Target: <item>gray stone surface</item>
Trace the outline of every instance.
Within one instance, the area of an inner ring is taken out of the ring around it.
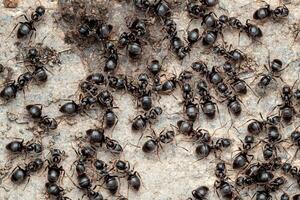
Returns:
[[[136,102],[132,97],[126,94],[114,94],[117,107],[116,111],[119,121],[114,130],[107,130],[106,134],[118,140],[126,148],[121,158],[130,161],[142,177],[143,186],[138,193],[127,189],[127,183],[122,180],[120,193],[129,198],[146,200],[150,199],[169,200],[185,199],[191,196],[191,191],[201,185],[207,185],[210,189],[209,199],[218,199],[212,186],[215,180],[214,168],[217,161],[212,154],[206,159],[198,161],[194,153],[195,145],[179,135],[176,138],[176,144],[165,145],[164,149],[159,151],[159,158],[156,154],[146,155],[140,149],[132,145],[141,145],[147,139],[143,137],[139,143],[140,133],[131,132],[130,121],[141,111],[135,110]],[[42,111],[51,117],[57,117],[61,115],[57,109],[64,101],[60,99],[75,99],[79,81],[85,78],[89,71],[97,71],[101,66],[99,61],[97,66],[87,66],[79,55],[77,49],[72,52],[61,54],[62,64],[49,69],[52,74],[44,85],[31,85],[13,101],[0,106],[0,175],[4,175],[18,165],[29,161],[23,157],[14,159],[12,163],[7,163],[11,156],[5,149],[5,145],[14,138],[22,138],[26,141],[35,138],[34,133],[28,129],[27,124],[18,124],[8,119],[8,112],[16,116],[21,121],[26,120],[25,105],[36,103],[46,105]],[[267,65],[269,52],[271,59],[277,58],[282,60],[285,65],[300,58],[300,36],[294,41],[295,24],[300,28],[300,0],[291,0],[291,4],[287,5],[290,10],[289,18],[278,23],[271,20],[262,23],[258,22],[264,34],[260,44],[247,38],[246,33],[241,33],[239,43],[237,31],[228,29],[224,34],[224,40],[246,53],[253,60],[251,67],[256,71],[245,75],[250,86],[255,89],[256,79],[253,83],[254,76],[265,70],[262,65]],[[249,90],[248,95],[241,98],[244,103],[243,112],[240,117],[234,118],[228,114],[225,103],[219,104],[220,119],[208,120],[201,113],[194,127],[202,127],[212,132],[216,131],[213,137],[231,137],[234,141],[234,145],[222,154],[222,158],[230,163],[231,159],[240,144],[239,138],[242,139],[246,133],[246,125],[243,123],[252,118],[258,118],[260,113],[266,116],[280,100],[279,92],[283,83],[280,81],[267,91],[268,96],[257,105],[257,98]],[[76,137],[83,135],[87,129],[99,126],[102,110],[90,113],[94,118],[85,115],[77,116],[70,120],[61,121],[57,130],[43,137],[42,141],[46,148],[43,155],[46,158],[50,147],[63,149],[68,155],[62,163],[67,175],[61,183],[66,190],[66,195],[72,199],[80,199],[83,193],[75,187],[70,180],[76,181],[76,176],[70,168],[76,157],[71,145],[76,146]],[[179,74],[181,70],[188,68],[193,61],[200,60],[207,62],[209,67],[222,65],[225,60],[207,52],[200,43],[195,45],[192,49],[191,55],[181,62],[168,50],[169,45],[167,41],[156,44],[155,52],[149,53],[150,47],[145,48],[143,60],[136,62],[130,62],[123,51],[120,60],[119,72],[140,72],[145,70],[147,61],[157,57],[161,59],[164,55],[169,54],[163,65],[166,72]],[[0,0],[0,62],[6,66],[12,68],[14,78],[25,71],[24,66],[16,61],[15,57],[18,53],[18,49],[14,44],[16,40],[15,32],[9,37],[10,32],[18,21],[17,17],[25,12],[29,13],[29,7],[34,7],[39,4],[33,0],[21,1],[17,9],[6,9]],[[44,185],[46,181],[47,171],[42,171],[37,175],[33,175],[25,189],[25,184],[18,186],[11,184],[9,177],[4,176],[0,183],[0,199],[46,199]],[[54,21],[52,14],[56,12],[57,2],[40,0],[47,9],[46,17],[39,23],[34,41],[39,42],[46,36],[43,44],[59,50],[74,48],[63,43],[64,33]],[[177,120],[181,119],[182,106],[180,105],[181,97],[180,91],[176,90],[173,96],[163,96],[160,100],[156,97],[155,104],[163,107],[164,112],[158,123],[152,128],[158,132],[164,129],[169,129],[171,124],[175,125]],[[253,11],[264,3],[248,0],[220,0],[220,5],[215,10],[218,15],[223,13],[238,17],[243,23],[252,16]],[[108,1],[113,8],[109,15],[109,22],[114,25],[114,36],[125,30],[125,16],[129,16],[128,11],[134,10],[131,5],[114,1]],[[283,80],[291,85],[296,81],[300,72],[300,62],[292,62],[282,75]],[[189,20],[183,4],[175,11],[175,18],[179,30],[186,30]],[[284,138],[288,137],[291,131],[300,124],[298,117],[293,124],[286,127],[283,131]],[[117,159],[108,152],[100,151],[97,157],[107,161]],[[290,194],[299,193],[299,187],[295,184],[288,189]],[[98,188],[107,199],[113,199],[104,188]],[[228,167],[228,173],[233,181],[237,174]],[[280,3],[276,0],[271,0],[267,2],[274,8]],[[194,27],[200,27],[200,21],[195,20],[191,24],[190,29]],[[257,147],[257,158],[262,161],[261,147]],[[288,148],[289,156],[283,153],[287,157],[292,156],[297,148]],[[254,191],[249,191],[249,195],[244,194],[244,199],[251,199]],[[232,119],[239,132],[230,127]],[[300,166],[299,155],[293,164]],[[144,136],[150,135],[152,130],[146,129]],[[294,181],[290,181],[282,190],[286,190]],[[157,31],[152,34],[155,38],[162,34]],[[12,168],[5,170],[5,164]],[[3,77],[0,78],[1,84],[3,84]]]

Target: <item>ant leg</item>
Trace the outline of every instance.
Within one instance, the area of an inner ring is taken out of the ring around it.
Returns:
[[[29,182],[30,178],[29,174],[28,177],[27,182],[23,190],[23,192],[26,188]]]
[[[297,155],[299,150],[299,149],[298,147],[294,155],[291,160],[291,164]]]
[[[12,34],[19,24],[22,24],[22,22],[19,22],[19,23],[15,25],[13,29],[10,33],[8,37],[7,36],[6,41],[9,37],[10,39],[11,34]]]

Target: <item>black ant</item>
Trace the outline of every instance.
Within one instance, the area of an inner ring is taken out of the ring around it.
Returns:
[[[5,87],[1,90],[0,95],[1,98],[8,101],[9,100],[16,98],[18,91],[23,90],[26,85],[28,85],[31,80],[32,82],[33,76],[31,72],[25,72],[18,77],[17,82],[16,81],[12,81],[5,84]]]
[[[114,71],[117,67],[118,63],[118,59],[119,59],[117,50],[114,45],[114,44],[110,42],[106,42],[108,43],[105,43],[105,54],[106,54],[105,58],[106,58],[104,67],[104,71],[109,72]]]
[[[24,169],[19,166],[16,167],[13,171],[11,177],[11,181],[18,184],[24,182],[26,178],[30,177],[30,174],[38,171],[43,168],[44,162],[42,159],[38,158],[36,158],[36,159],[32,161],[27,164],[26,164]],[[29,178],[28,181],[29,183]]]
[[[257,26],[249,22],[249,18],[246,22],[246,25],[244,25],[242,30],[246,32],[248,36],[249,37],[255,40],[256,39],[261,38],[263,35],[262,30]]]
[[[101,73],[93,73],[91,74],[86,77],[86,81],[93,84],[99,85],[106,84],[106,80],[104,75]],[[82,85],[83,85],[87,82],[83,82]],[[87,87],[82,87],[85,88]]]
[[[164,20],[164,28],[162,29],[166,30],[166,31],[168,35],[169,36],[165,36],[171,38],[172,38],[176,36],[177,36],[177,30],[176,26],[177,26],[176,22],[172,19],[170,18],[168,18]]]
[[[193,43],[190,43],[186,46],[184,46],[183,40],[178,37],[179,36],[175,36],[170,39],[171,47],[173,51],[180,60],[182,60],[189,54],[191,50],[190,45]],[[198,42],[198,38],[196,39],[197,38],[193,36],[193,41],[194,39],[197,40]],[[192,40],[191,42],[193,42]]]
[[[197,92],[200,96],[201,97],[199,102],[201,106],[201,108],[203,112],[207,117],[211,118],[211,119],[215,117],[216,109],[218,112],[218,109],[217,104],[213,101],[212,100],[213,97],[210,94],[208,90],[207,83],[203,80],[199,80],[197,83],[197,88],[198,92]]]
[[[26,153],[30,153],[35,152],[33,153],[40,154],[43,150],[43,148],[41,143],[36,143],[28,141],[25,145],[23,144],[24,142],[23,138],[21,141],[17,141],[17,140],[11,142],[6,145],[6,149],[11,152],[14,153],[20,153],[24,152]]]
[[[50,195],[54,196],[57,200],[72,200],[68,197],[65,197],[64,194],[64,189],[60,186],[55,183],[53,183],[47,182],[45,185],[47,193]]]
[[[58,124],[56,120],[54,118],[50,118],[47,116],[42,116],[42,105],[38,104],[31,104],[33,105],[28,105],[27,104],[26,109],[32,118],[37,121],[39,125],[43,130],[48,131],[49,129],[53,130],[57,128]]]
[[[206,12],[206,10],[204,6],[202,5],[197,4],[193,1],[192,0],[188,0],[187,3],[187,9],[189,16],[193,19],[199,19],[203,17],[204,17],[204,16]]]
[[[252,145],[254,142],[254,137],[252,136],[246,136],[243,143],[243,141],[241,141],[243,146],[242,147],[241,149],[239,146],[239,150],[240,152],[236,155],[234,157],[233,163],[232,165],[233,169],[239,169],[244,167],[251,162],[251,161],[254,157],[254,156],[247,153],[257,145],[253,146]],[[250,158],[251,160],[248,159]]]
[[[138,172],[133,169],[130,168],[130,163],[128,161],[118,160],[114,162],[114,169],[115,167],[117,171],[123,174],[127,177],[128,185],[129,185],[134,189],[137,191],[138,191],[141,185],[141,178]]]
[[[101,193],[94,191],[94,189],[99,185],[95,185],[93,189],[91,189],[92,187],[92,183],[91,179],[86,173],[85,161],[82,157],[75,161],[76,163],[76,167],[77,177],[78,187],[74,182],[73,184],[78,188],[85,191],[83,192],[85,192],[83,196],[88,196],[89,199],[103,199],[103,197]],[[95,162],[96,163],[98,160],[95,161]]]
[[[135,36],[140,37],[141,37],[148,33],[147,26],[147,21],[144,19],[134,18],[136,19],[131,20],[131,22],[127,24],[128,27],[132,34],[133,33]]]
[[[211,152],[214,152],[215,156],[218,151],[222,151],[222,150],[231,146],[231,140],[227,138],[220,138],[215,141],[216,142],[212,141],[205,141],[207,140],[200,141],[200,142],[197,146],[195,150],[196,154],[200,157],[199,160],[203,159],[207,157],[208,157]]]
[[[134,3],[135,7],[144,11],[148,10],[150,8],[151,4],[148,0],[134,0]]]
[[[23,38],[29,35],[32,31],[36,31],[35,27],[34,26],[35,23],[41,20],[42,17],[45,13],[45,7],[41,6],[38,6],[35,10],[31,15],[31,19],[29,20],[26,15],[20,15],[23,16],[26,20],[26,22],[19,22],[19,27],[17,33],[17,38]],[[12,32],[13,32],[18,25],[16,25],[13,30]]]
[[[151,8],[152,6],[153,11],[157,17],[164,19],[170,17],[171,15],[171,10],[169,4],[164,0],[157,0],[152,4]]]
[[[51,149],[50,151],[51,157],[50,155],[50,159],[47,159],[48,164],[47,169],[48,169],[47,178],[48,182],[45,185],[47,193],[54,196],[59,197],[63,199],[70,199],[68,198],[64,198],[63,196],[64,192],[63,194],[64,189],[56,184],[60,178],[61,177],[61,173],[63,177],[65,175],[65,171],[62,166],[59,166],[60,163],[62,159],[65,154],[65,152],[60,150],[61,149]]]
[[[267,125],[276,125],[280,124],[281,120],[281,116],[276,115],[272,116],[268,116],[266,120],[263,118],[261,113],[260,112],[261,121],[256,119],[251,119],[247,121],[253,121],[248,124],[247,129],[250,134],[257,135],[259,134],[267,128]]]
[[[277,157],[277,148],[278,150],[277,144],[278,144],[285,141],[286,140],[282,140],[282,136],[279,131],[278,127],[274,125],[270,125],[272,126],[267,127],[267,141],[263,140],[262,141],[267,144],[263,147],[263,156],[265,160],[268,160],[273,157]]]
[[[209,191],[209,188],[205,186],[200,186],[198,187],[192,191],[192,193],[193,197],[197,200],[205,200],[207,195]],[[192,198],[188,198],[187,200],[192,200]]]
[[[110,75],[107,78],[108,81],[108,85],[112,88],[118,90],[122,90],[126,89],[127,83],[127,77],[125,77],[122,75],[118,75],[114,76]]]
[[[218,0],[200,0],[200,3],[205,6],[208,7],[212,7],[218,4]]]
[[[175,135],[174,131],[168,131],[164,132],[164,131],[165,130],[161,131],[159,135],[157,137],[154,131],[153,130],[153,135],[155,136],[148,136],[146,137],[151,138],[145,142],[142,148],[143,152],[148,153],[152,152],[156,150],[157,154],[160,147],[161,149],[163,144],[171,143],[174,139]]]
[[[262,77],[261,78],[258,83],[257,86],[262,89],[264,89],[268,86],[269,86],[272,80],[277,81],[276,79],[278,78],[283,82],[284,82],[280,76],[280,72],[284,70],[286,68],[282,68],[283,64],[281,60],[277,59],[274,59],[271,63],[269,59],[268,60],[268,64],[269,68],[268,68],[264,65],[268,73],[261,73],[257,75]],[[257,101],[259,102],[261,98]],[[254,80],[257,78],[258,78],[257,76]],[[264,92],[265,94],[265,89]]]
[[[254,12],[253,17],[253,18],[257,20],[262,20],[271,17],[274,19],[279,19],[287,17],[289,14],[289,10],[285,5],[276,7],[274,10],[271,9],[269,4],[268,4],[263,7],[260,8]]]
[[[178,81],[176,77],[174,76],[170,78],[169,78],[163,82],[159,83],[154,86],[153,90],[159,93],[160,94],[169,94],[171,93],[176,89]]]
[[[114,194],[118,191],[119,185],[118,176],[114,175],[113,175],[109,172],[113,169],[108,169],[108,165],[103,161],[98,159],[94,161],[94,166],[97,170],[97,171],[100,176],[100,180],[103,179],[104,179],[104,183],[106,184],[106,188],[113,194]]]
[[[300,170],[297,166],[293,166],[292,163],[291,163],[286,162],[282,164],[281,169],[284,174],[286,174],[290,175],[295,178],[298,178],[300,171]]]
[[[246,57],[244,53],[240,50],[239,49],[235,49],[231,50],[231,44],[228,51],[225,47],[218,45],[216,46],[214,46],[212,51],[215,53],[225,57],[227,61],[230,61],[234,63],[240,63],[246,59]]]
[[[297,146],[297,149],[293,158],[295,158],[297,154],[300,149],[300,132],[296,129],[300,128],[298,126],[291,134],[291,139],[293,143],[294,146]]]
[[[187,71],[184,71],[179,75],[178,80],[181,82],[183,82],[182,87],[182,93],[184,106],[184,110],[187,116],[191,121],[195,121],[199,113],[199,108],[198,104],[194,103],[194,96],[192,87],[190,83],[186,82],[186,81],[191,79],[192,77],[192,76],[191,72]]]
[[[216,164],[215,175],[217,176],[218,180],[215,181],[214,186],[216,190],[216,192],[219,198],[220,198],[220,193],[222,197],[229,199],[239,199],[238,194],[238,193],[234,187],[233,185],[232,185],[228,182],[229,178],[226,173],[227,173],[226,166],[224,162],[220,162]]]
[[[160,107],[154,107],[143,115],[139,115],[133,119],[132,125],[132,129],[136,131],[140,130],[144,130],[146,128],[147,124],[148,123],[152,124],[154,119],[155,121],[158,117],[158,116],[162,114],[162,108]]]
[[[123,148],[119,143],[119,142],[115,140],[108,137],[105,137],[105,144],[107,149],[113,154],[121,154],[123,152]]]
[[[279,114],[285,122],[290,122],[296,113],[297,113],[295,107],[294,109],[292,100],[293,96],[292,89],[287,85],[285,85],[282,89],[281,100],[282,98],[283,103],[279,105],[277,105],[274,109],[277,107],[279,107]]]
[[[62,105],[59,109],[59,111],[65,114],[70,115],[78,114],[81,110],[82,112],[83,106],[82,108],[81,104],[78,104],[74,101],[70,101],[72,102],[68,102]]]
[[[238,74],[234,68],[233,64],[226,62],[223,66],[223,68],[228,77],[228,80],[229,84],[232,88],[234,92],[238,95],[243,95],[247,94],[247,87],[251,90],[254,95],[256,95],[252,89],[246,82],[245,80],[241,79],[238,75]]]

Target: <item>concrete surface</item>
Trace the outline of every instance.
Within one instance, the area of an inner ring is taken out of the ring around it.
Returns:
[[[216,160],[212,154],[206,159],[196,162],[197,158],[194,153],[195,146],[181,136],[176,136],[177,146],[173,144],[167,145],[159,152],[160,160],[155,154],[145,155],[142,150],[130,144],[141,145],[146,140],[145,136],[138,144],[140,133],[131,132],[130,120],[141,112],[135,109],[136,105],[134,99],[127,94],[115,92],[114,96],[117,107],[116,111],[119,121],[114,130],[107,130],[106,134],[118,140],[126,148],[121,158],[130,161],[142,177],[143,186],[139,192],[128,191],[126,182],[122,180],[120,193],[132,200],[144,199],[169,200],[186,199],[191,196],[191,191],[202,184],[210,188],[209,199],[218,199],[212,186],[215,180],[214,171]],[[26,141],[34,139],[34,133],[28,129],[27,124],[18,124],[8,119],[7,112],[21,120],[26,120],[25,106],[29,104],[38,103],[46,105],[42,111],[51,117],[57,117],[61,115],[58,110],[64,99],[76,99],[74,95],[78,88],[78,81],[84,79],[90,71],[98,71],[101,64],[87,66],[88,61],[75,48],[73,52],[61,54],[62,65],[50,68],[49,80],[43,85],[30,85],[24,94],[19,94],[16,99],[0,107],[0,152],[1,179],[0,199],[21,199],[25,200],[38,199],[46,199],[44,185],[46,181],[47,172],[42,171],[37,175],[31,176],[29,183],[25,189],[25,184],[19,186],[11,184],[10,180],[6,175],[16,166],[28,161],[28,157],[25,162],[22,157],[7,163],[10,157],[4,146],[14,138],[22,138]],[[265,70],[262,66],[268,63],[267,55],[269,51],[271,59],[278,58],[286,64],[300,57],[300,36],[294,42],[294,33],[296,25],[300,26],[300,1],[292,0],[288,6],[290,13],[289,18],[280,22],[267,21],[263,23],[257,22],[262,29],[264,36],[261,40],[262,44],[251,42],[243,32],[238,45],[238,32],[230,29],[224,33],[224,40],[243,51],[250,58],[254,60],[252,66],[257,72],[244,75],[249,83],[253,89],[257,80],[251,83],[255,75]],[[213,54],[206,54],[200,43],[194,46],[190,55],[182,63],[168,51],[168,41],[157,44],[156,52],[148,53],[150,48],[146,47],[142,61],[130,62],[125,55],[125,51],[121,51],[119,73],[140,72],[145,70],[147,61],[157,57],[161,59],[164,55],[168,56],[162,67],[168,72],[178,74],[196,60],[204,60],[210,67],[214,65],[221,65],[225,60]],[[239,128],[240,134],[233,129],[228,130],[230,123],[221,129],[217,130],[214,137],[229,137],[234,140],[234,145],[221,155],[223,159],[231,163],[231,159],[240,144],[238,138],[242,139],[246,133],[246,125],[243,123],[252,118],[258,118],[260,111],[265,117],[280,101],[279,92],[282,84],[279,80],[277,86],[267,91],[268,96],[257,105],[257,98],[250,92],[241,98],[244,104],[242,115],[237,118],[232,117],[235,126]],[[74,172],[69,169],[77,156],[71,147],[76,145],[75,136],[84,135],[86,130],[100,125],[101,112],[90,114],[99,117],[91,118],[85,115],[72,118],[70,122],[62,121],[57,130],[42,136],[42,142],[45,147],[43,156],[47,156],[50,147],[63,149],[68,155],[63,162],[63,166],[69,176]],[[18,7],[14,9],[4,8],[0,0],[0,62],[6,66],[12,68],[14,79],[25,70],[24,66],[17,62],[15,58],[19,50],[14,44],[17,40],[14,33],[8,38],[11,31],[18,21],[17,17],[25,12],[29,13],[29,7],[35,8],[38,4],[34,0],[21,1]],[[52,47],[59,51],[75,47],[64,44],[64,33],[51,15],[57,11],[57,1],[40,1],[48,9],[44,19],[38,24],[35,41],[40,43],[45,36],[44,45]],[[249,0],[221,0],[215,11],[219,15],[223,13],[238,17],[244,23],[262,3]],[[158,122],[153,127],[157,132],[176,124],[177,120],[182,119],[182,115],[175,114],[181,111],[180,98],[176,99],[172,96],[162,96],[159,102],[155,99],[155,104],[162,106],[164,113]],[[133,16],[127,11],[134,11],[132,5],[128,5],[124,2],[110,1],[109,5],[113,6],[112,11],[108,13],[108,21],[114,25],[114,36],[125,30],[125,16]],[[292,85],[300,73],[300,62],[294,62],[284,72],[282,76],[284,81]],[[213,120],[207,120],[202,113],[193,127],[202,127],[212,132],[221,126],[217,118]],[[72,199],[81,199],[83,193],[72,184],[67,175],[63,180],[62,186],[66,189],[66,195]],[[189,20],[182,4],[179,9],[175,9],[175,19],[178,24],[178,29],[185,30]],[[225,104],[219,104],[220,114],[220,121],[224,124],[231,119]],[[298,117],[293,124],[286,127],[283,131],[284,138],[288,137],[291,131],[300,124]],[[117,159],[105,150],[98,152],[98,157],[107,161]],[[299,186],[295,184],[288,189],[288,194],[300,193]],[[114,199],[102,188],[98,188],[106,199]],[[274,8],[280,3],[276,0],[271,0],[267,2]],[[190,29],[194,27],[200,27],[200,21],[195,20],[191,24]],[[230,178],[234,179],[236,175],[228,166]],[[244,195],[244,199],[251,199],[254,191],[249,191],[249,196]],[[289,147],[289,154],[293,155],[296,149]],[[181,97],[180,91],[176,89],[174,96]],[[259,146],[257,156],[261,160],[261,148]],[[286,190],[295,181],[291,181],[282,190]],[[146,129],[144,136],[151,134],[151,129]],[[299,157],[293,163],[300,166]],[[153,36],[158,38],[159,29]],[[188,152],[179,147],[187,148]],[[75,174],[72,178],[76,182]],[[221,7],[229,12],[224,11]]]

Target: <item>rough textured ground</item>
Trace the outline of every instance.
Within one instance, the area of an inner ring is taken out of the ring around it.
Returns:
[[[209,199],[218,199],[213,190],[215,159],[212,155],[208,158],[197,162],[194,153],[195,146],[181,137],[177,137],[177,144],[166,145],[160,153],[160,159],[155,154],[145,155],[140,149],[129,144],[141,145],[145,140],[144,138],[138,143],[141,133],[133,133],[130,126],[130,122],[138,113],[134,99],[129,95],[115,93],[115,100],[118,107],[116,111],[119,121],[117,125],[113,131],[107,131],[108,135],[118,140],[126,148],[121,158],[128,160],[133,164],[142,177],[143,186],[138,193],[129,190],[128,199],[141,199],[174,200],[185,199],[191,196],[191,191],[200,185],[207,185],[211,189]],[[36,103],[47,105],[43,108],[43,112],[52,117],[60,116],[58,108],[64,101],[60,99],[74,99],[78,86],[78,81],[85,78],[89,70],[96,71],[101,66],[86,66],[79,55],[77,50],[61,55],[62,65],[49,69],[52,73],[45,85],[35,85],[31,84],[24,94],[19,94],[15,100],[0,108],[0,166],[7,164],[13,168],[24,163],[22,158],[16,159],[11,163],[6,163],[10,157],[4,146],[14,138],[23,138],[27,141],[33,139],[33,133],[29,131],[27,125],[22,125],[8,119],[7,113],[12,113],[22,120],[26,120],[25,113],[25,105]],[[239,43],[237,31],[229,30],[224,33],[224,40],[243,51],[246,55],[254,60],[252,68],[257,72],[246,75],[248,82],[253,89],[257,80],[251,83],[255,75],[265,70],[262,65],[267,64],[269,51],[271,59],[278,58],[286,64],[300,57],[300,38],[294,41],[293,24],[300,26],[300,0],[291,0],[291,4],[287,5],[290,10],[288,19],[278,22],[269,21],[262,23],[257,22],[262,29],[264,36],[261,40],[262,44],[254,43],[242,33]],[[208,120],[201,114],[194,127],[202,127],[212,132],[221,126],[220,121],[227,126],[216,131],[214,137],[231,137],[235,145],[222,154],[222,159],[229,161],[240,143],[238,138],[242,139],[245,135],[246,131],[244,122],[254,117],[258,118],[261,112],[265,117],[280,100],[279,92],[282,84],[280,80],[275,87],[268,90],[268,96],[257,105],[257,99],[249,90],[248,95],[241,98],[245,106],[242,115],[232,119],[240,134],[233,129],[228,130],[231,118],[225,104],[219,104],[220,114],[220,119]],[[144,71],[146,67],[146,63],[153,58],[161,58],[168,53],[168,57],[163,64],[164,69],[171,73],[179,74],[181,70],[189,67],[192,62],[200,59],[206,61],[210,67],[224,63],[224,59],[208,53],[200,44],[196,44],[191,53],[181,64],[168,50],[168,43],[165,41],[158,45],[155,53],[148,53],[149,48],[145,50],[143,59],[135,63],[128,61],[125,55],[121,56],[119,72]],[[66,152],[67,158],[63,161],[63,165],[68,175],[75,181],[75,175],[71,177],[73,171],[68,170],[77,156],[71,147],[76,146],[75,137],[83,135],[87,129],[100,126],[99,120],[84,115],[75,117],[71,120],[73,125],[64,121],[60,123],[57,130],[44,137],[42,141],[46,148],[43,155],[47,157],[49,145],[62,149]],[[18,53],[18,49],[14,44],[17,40],[14,34],[8,37],[12,29],[18,21],[17,17],[25,12],[29,13],[29,7],[35,8],[38,4],[34,0],[21,1],[18,7],[14,9],[4,8],[0,0],[0,62],[6,66],[13,68],[14,78],[25,71],[24,65],[16,62],[15,57]],[[63,44],[64,33],[54,21],[52,14],[56,12],[57,2],[40,0],[47,9],[46,17],[38,24],[35,41],[40,43],[45,36],[44,44],[60,51],[74,47]],[[44,189],[47,173],[43,171],[37,175],[33,175],[25,189],[25,184],[20,186],[12,185],[7,177],[1,180],[0,184],[8,190],[0,189],[0,199],[46,199]],[[226,13],[237,17],[243,22],[252,17],[253,11],[264,3],[247,0],[220,0],[219,6],[215,10],[217,14]],[[163,96],[156,104],[162,106],[164,113],[160,120],[153,128],[158,132],[165,128],[169,128],[171,124],[175,125],[177,120],[182,118],[181,112],[180,99],[176,99],[172,96]],[[114,7],[109,14],[109,22],[114,25],[114,32],[116,36],[125,29],[124,18],[133,7],[124,3],[117,3],[113,1],[109,3]],[[292,85],[299,75],[300,71],[300,63],[294,62],[284,72],[282,76],[285,82]],[[63,186],[66,190],[66,195],[72,199],[81,199],[82,192],[73,186],[69,178],[65,177],[63,181]],[[181,9],[176,9],[175,18],[178,24],[178,29],[186,30],[189,19],[186,12],[177,12]],[[300,124],[298,117],[294,123],[283,130],[284,138],[288,137],[291,131]],[[107,152],[102,151],[98,153],[98,157],[107,161],[116,158]],[[120,193],[127,197],[127,182],[122,182]],[[299,192],[299,187],[295,184],[287,191],[292,194]],[[190,29],[194,27],[200,27],[200,22],[196,20],[191,23]],[[106,199],[113,199],[102,187],[101,191]],[[278,5],[278,0],[267,1],[274,7]],[[253,192],[249,191],[249,196],[245,195],[244,199],[251,199]],[[229,169],[229,175],[234,179],[236,174]],[[293,155],[296,149],[290,147],[289,154]],[[144,136],[152,134],[148,129],[144,132]],[[300,168],[300,163],[298,159],[293,163]],[[181,97],[179,90],[173,94]],[[284,190],[294,182],[290,181]],[[179,147],[184,147],[189,150],[188,152]],[[6,174],[4,168],[0,173]],[[261,153],[261,148],[256,149]],[[0,78],[1,84],[4,78]],[[181,10],[185,9],[183,4]],[[258,159],[262,160],[260,154]]]

